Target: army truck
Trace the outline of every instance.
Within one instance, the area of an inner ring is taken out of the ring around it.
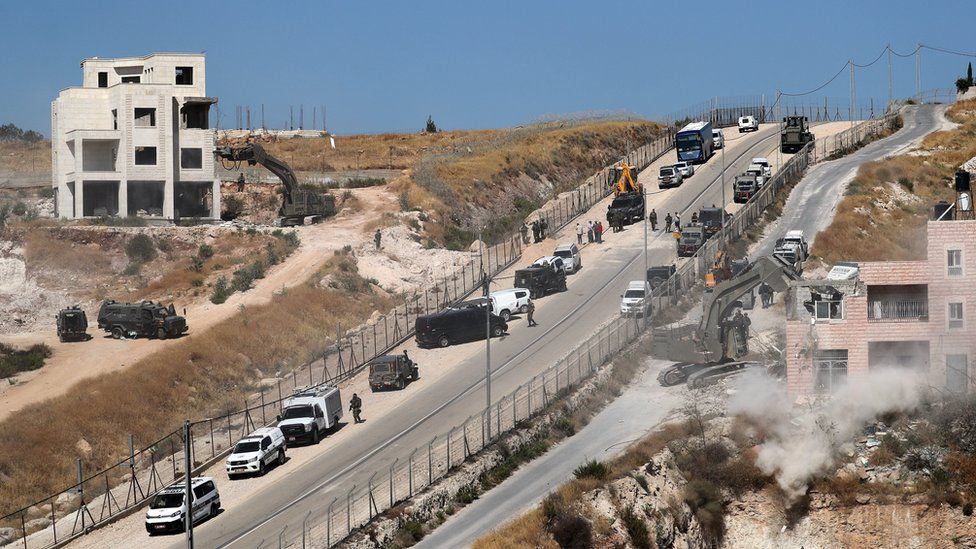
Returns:
[[[116,339],[142,337],[164,339],[171,337],[176,337],[186,332],[188,328],[184,317],[177,315],[172,304],[167,307],[158,302],[146,301],[135,303],[122,303],[111,300],[107,300],[101,305],[97,319],[97,324],[99,328],[109,333]]]
[[[704,243],[706,236],[703,226],[699,224],[690,224],[682,228],[679,239],[677,241],[677,255],[680,257],[688,257],[693,256]]]
[[[562,269],[556,269],[549,267],[536,265],[520,269],[515,272],[515,288],[524,288],[529,290],[531,299],[537,299],[553,293],[567,290],[566,275]]]
[[[414,362],[404,355],[382,355],[369,362],[369,383],[371,390],[375,392],[383,389],[394,388],[401,391],[410,381],[419,380],[419,368]]]
[[[783,127],[780,132],[781,144],[781,151],[784,153],[794,153],[800,150],[808,143],[814,141],[815,137],[809,130],[808,117],[796,115],[784,117],[783,122]]]
[[[91,339],[91,337],[87,332],[88,323],[86,313],[77,305],[60,310],[56,318],[57,334],[61,342],[72,341],[78,341]]]
[[[614,219],[619,219],[621,226],[631,224],[640,221],[644,218],[645,210],[645,202],[642,194],[634,192],[623,193],[614,198],[612,202],[608,207],[606,218],[609,224],[613,226]]]

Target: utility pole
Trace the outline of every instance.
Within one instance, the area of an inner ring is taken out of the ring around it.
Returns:
[[[915,54],[915,79],[916,95],[916,99],[920,104],[921,100],[921,49],[922,45],[918,42]]]
[[[261,106],[261,122],[262,130],[266,130],[265,119],[264,105],[262,103]]]
[[[892,54],[890,46],[890,42],[887,47],[888,75],[888,107],[890,107],[892,103],[893,99],[892,82]]]
[[[855,67],[852,59],[849,59],[850,75],[850,104],[849,117],[852,128],[854,124],[855,106],[856,101],[855,90]]]
[[[185,420],[184,429],[185,485],[185,495],[184,500],[186,507],[185,517],[184,515],[187,549],[194,549],[193,532],[193,514],[192,510],[193,506],[192,479],[192,458],[191,429],[189,420]]]
[[[485,374],[486,400],[486,419],[488,438],[490,438],[491,428],[491,366],[490,349],[491,327],[491,312],[492,306],[489,288],[490,283],[487,272],[484,266],[484,258],[482,249],[483,243],[483,233],[479,229],[479,262],[482,266],[482,273],[483,291],[486,302],[485,310],[486,330],[486,351]]]

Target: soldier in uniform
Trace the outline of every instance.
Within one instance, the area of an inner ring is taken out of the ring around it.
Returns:
[[[530,299],[527,306],[527,323],[529,327],[533,327],[538,325],[538,323],[534,321],[533,317],[535,309],[534,302]]]
[[[381,238],[382,238],[381,234],[380,229],[375,230],[374,238],[375,246],[376,250],[379,250],[381,246]]]
[[[671,215],[672,214],[668,213],[665,218],[665,232],[671,232],[673,220]]]
[[[657,214],[655,210],[653,208],[649,215],[648,219],[651,225],[651,227],[652,231],[656,231],[657,218]]]
[[[350,409],[353,415],[355,423],[361,423],[365,421],[361,417],[362,402],[360,397],[358,397],[358,394],[354,393],[350,401]]]

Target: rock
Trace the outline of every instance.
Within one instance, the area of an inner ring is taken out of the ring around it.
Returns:
[[[77,441],[75,445],[75,449],[81,458],[86,460],[91,458],[93,451],[91,444],[83,438]]]
[[[26,522],[25,527],[28,534],[29,535],[42,530],[46,529],[51,526],[51,522],[50,518],[39,518]]]
[[[17,530],[13,528],[9,527],[2,527],[0,530],[0,547],[12,543],[16,539],[17,535]]]
[[[860,494],[855,497],[858,504],[865,505],[869,504],[871,501],[871,496],[869,495],[864,494]]]
[[[46,508],[36,505],[29,507],[26,513],[26,519],[30,520],[47,516],[49,512],[49,507],[45,509]]]
[[[56,507],[58,511],[62,513],[76,509],[80,502],[80,495],[72,492],[65,492],[60,494],[56,500]]]

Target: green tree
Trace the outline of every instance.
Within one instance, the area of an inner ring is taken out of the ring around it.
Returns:
[[[426,126],[425,131],[428,133],[436,133],[439,131],[434,121],[433,120],[430,114],[426,122]]]
[[[138,234],[130,238],[125,247],[126,254],[132,263],[144,263],[153,260],[158,255],[154,243],[150,237],[144,234]]]
[[[972,62],[968,63],[967,72],[967,80],[970,86],[974,85]]]

